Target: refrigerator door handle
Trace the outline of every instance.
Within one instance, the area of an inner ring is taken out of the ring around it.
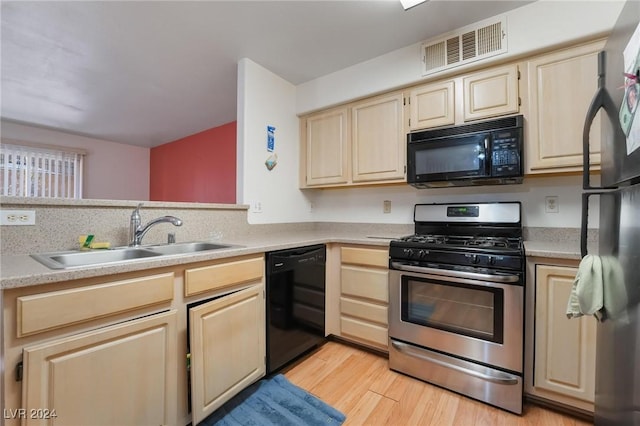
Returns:
[[[618,119],[615,105],[605,88],[605,50],[598,53],[598,88],[587,111],[583,131],[583,190],[590,190],[618,189],[616,187],[592,187],[590,183],[590,155],[590,132],[592,124],[595,119],[598,112],[603,109],[609,119],[612,123]]]
[[[610,191],[592,191],[590,192],[583,192],[582,195],[581,227],[580,240],[581,259],[583,258],[588,254],[587,247],[588,220],[589,200],[590,195],[601,195]]]
[[[592,195],[599,195],[617,189],[617,187],[592,187],[590,183],[590,134],[591,126],[598,112],[603,109],[610,120],[618,119],[615,106],[605,88],[605,52],[601,51],[598,55],[598,88],[588,109],[583,129],[583,188],[585,191],[582,195],[581,234],[580,239],[581,253],[581,257],[587,256],[587,242],[588,220],[589,198]]]

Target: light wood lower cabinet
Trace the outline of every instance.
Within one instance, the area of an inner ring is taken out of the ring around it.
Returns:
[[[2,290],[3,363],[4,377],[2,400],[4,426],[31,425],[179,425],[196,424],[229,399],[265,374],[265,350],[264,257],[262,253],[164,268],[28,287]],[[190,395],[186,355],[190,349],[192,393]],[[190,322],[191,344],[189,348],[187,326]]]
[[[171,310],[135,320],[25,348],[23,365],[22,408],[26,409],[22,425],[58,424],[63,425],[160,425],[171,424],[176,421],[177,384],[178,368],[175,348],[176,344],[177,311]]]
[[[340,283],[340,336],[347,339],[369,346],[388,351],[388,249],[361,247],[341,247]]]
[[[191,380],[192,419],[193,424],[197,424],[247,386],[265,375],[265,312],[264,285],[260,283],[193,308],[189,310],[190,326]]]
[[[534,372],[533,394],[550,400],[592,412],[594,399],[595,383],[596,319],[590,316],[568,319],[566,315],[567,304],[577,270],[577,267],[536,264],[535,269],[535,329]]]

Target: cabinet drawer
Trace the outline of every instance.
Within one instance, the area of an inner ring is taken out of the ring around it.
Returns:
[[[340,297],[340,304],[341,314],[350,316],[386,325],[388,324],[388,310],[386,306],[377,305],[344,297]]]
[[[359,339],[374,343],[379,346],[388,347],[388,331],[387,327],[382,326],[369,323],[355,319],[346,317],[341,317],[341,334],[347,337],[352,336]]]
[[[389,257],[387,249],[373,249],[349,247],[341,247],[341,263],[357,264],[361,265],[388,268]]]
[[[17,302],[17,337],[21,337],[99,318],[155,304],[171,301],[173,297],[174,273],[167,273],[100,284],[91,286],[18,297]]]
[[[253,258],[222,262],[218,264],[203,267],[188,269],[185,272],[185,296],[189,296],[203,292],[218,289],[252,281],[261,280],[264,274],[264,258],[262,256]]]
[[[353,266],[341,266],[341,294],[346,295],[370,299],[388,304],[388,270],[380,270],[370,269]]]

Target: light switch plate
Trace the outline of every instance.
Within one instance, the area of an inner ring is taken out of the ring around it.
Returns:
[[[35,211],[31,210],[1,210],[0,217],[0,225],[14,226],[35,225]]]

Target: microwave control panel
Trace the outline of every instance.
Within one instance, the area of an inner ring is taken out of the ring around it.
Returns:
[[[496,177],[501,176],[517,176],[521,175],[521,163],[522,141],[521,133],[520,129],[512,129],[493,133],[491,163],[491,175]]]

